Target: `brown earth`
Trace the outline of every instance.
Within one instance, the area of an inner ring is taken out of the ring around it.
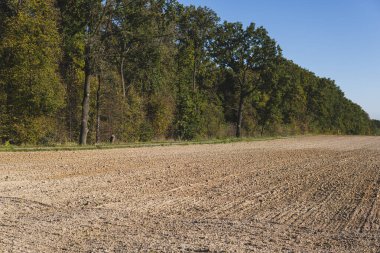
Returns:
[[[8,153],[0,153],[0,252],[210,252],[380,252],[380,137],[349,137],[317,136],[242,143],[83,151]]]

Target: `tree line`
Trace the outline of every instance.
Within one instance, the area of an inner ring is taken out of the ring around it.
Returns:
[[[75,142],[82,144],[105,142],[113,135],[120,141],[146,141],[166,138],[187,140],[192,139],[287,134],[320,133],[343,134],[379,134],[379,122],[371,119],[361,107],[348,99],[333,80],[319,77],[282,56],[281,48],[265,29],[252,23],[245,28],[241,23],[222,22],[214,11],[206,7],[184,6],[173,0],[3,0],[0,4],[0,136],[3,141],[10,140],[18,144],[41,144]]]

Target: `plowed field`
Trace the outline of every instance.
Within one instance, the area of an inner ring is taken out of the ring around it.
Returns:
[[[380,252],[380,137],[349,137],[319,136],[227,144],[177,146],[108,150],[11,153],[0,153],[0,252],[218,252]]]

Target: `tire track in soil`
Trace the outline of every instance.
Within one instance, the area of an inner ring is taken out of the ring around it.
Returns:
[[[288,183],[282,183],[285,181],[297,180],[307,175],[311,171],[301,170],[306,167],[306,165],[310,163],[310,157],[306,156],[302,162],[299,161],[289,165],[284,169],[280,169],[281,173],[276,173],[284,180],[276,184],[267,184],[271,188],[252,193],[248,191],[241,193],[237,199],[223,206],[209,215],[218,214],[223,216],[221,217],[234,217],[239,216],[240,219],[246,212],[246,216],[253,216],[249,213],[256,212],[260,213],[261,211],[277,205],[278,202],[281,202],[285,199],[289,199],[288,192],[294,190],[293,186]],[[279,171],[278,164],[276,163],[273,167],[267,170],[268,175],[273,174]],[[293,169],[294,171],[294,166],[298,168],[302,175],[296,173],[290,174],[286,173]],[[268,178],[260,178],[259,181],[268,181]],[[247,178],[247,174],[241,177]],[[245,170],[242,174],[246,174]],[[282,161],[277,162],[281,164]]]
[[[326,191],[326,186],[322,185],[322,188],[318,190],[318,185],[320,181],[324,181],[319,178],[324,178],[328,175],[330,175],[333,169],[334,161],[329,161],[326,163],[318,164],[314,169],[319,172],[315,173],[309,174],[304,174],[303,180],[309,182],[309,184],[304,184],[298,185],[294,191],[293,196],[298,198],[293,198],[293,202],[297,203],[288,205],[283,208],[278,208],[281,210],[276,213],[265,218],[273,222],[280,223],[287,223],[290,218],[297,216],[294,210],[300,211],[299,209],[301,206],[307,216],[309,211],[314,211],[314,213],[318,213],[322,206],[328,199],[332,197],[332,191]],[[311,195],[312,200],[315,204],[308,208],[309,204],[302,200],[306,195]],[[314,192],[314,188],[317,188],[317,192]],[[295,219],[291,224],[297,221]],[[307,181],[305,177],[309,177]],[[302,211],[301,213],[299,216],[302,216]]]
[[[313,195],[308,196],[316,187],[316,185],[306,185],[302,188],[300,188],[303,193],[299,199],[293,204],[286,206],[282,211],[270,216],[266,216],[265,219],[276,223],[288,224],[293,226],[308,227],[314,226],[316,229],[332,231],[340,231],[344,225],[340,220],[335,225],[331,224],[334,219],[325,219],[325,222],[320,223],[318,220],[318,226],[315,226],[315,221],[318,216],[325,216],[320,214],[321,210],[325,210],[330,201],[337,201],[337,196],[342,196],[344,185],[342,186],[341,182],[345,180],[351,180],[355,173],[356,172],[339,174],[339,177],[332,178],[330,173],[333,169],[335,161],[328,166],[331,166],[331,171],[328,169],[315,176],[319,179],[322,175],[322,179],[315,182],[324,181],[327,179],[331,179],[326,183],[321,185]],[[349,155],[351,159],[347,159],[347,154],[343,157],[346,164],[357,160],[357,157]],[[309,191],[306,190],[308,187]]]
[[[362,205],[364,198],[366,188],[368,184],[368,178],[371,178],[373,172],[372,172],[366,168],[362,170],[354,170],[348,177],[344,179],[346,183],[344,184],[345,188],[340,188],[340,192],[341,198],[340,197],[341,206],[336,212],[330,223],[329,229],[333,231],[338,231],[347,230],[349,223],[353,221],[356,213],[358,209]],[[356,167],[358,164],[356,161]]]
[[[321,228],[327,231],[336,232],[341,231],[352,218],[353,213],[356,208],[356,206],[360,204],[360,198],[358,201],[358,194],[365,189],[365,178],[372,176],[367,174],[371,171],[365,170],[366,175],[360,170],[349,169],[347,168],[358,166],[357,162],[361,160],[360,157],[355,156],[356,158],[354,163],[346,164],[344,172],[350,172],[348,173],[342,173],[337,179],[340,184],[336,191],[336,198],[332,199],[332,202],[325,208],[331,210],[330,214],[334,216],[325,220],[323,227],[322,225]]]
[[[369,187],[368,201],[367,205],[368,207],[366,213],[365,211],[364,219],[361,219],[362,221],[359,226],[359,232],[362,233],[365,231],[371,231],[372,227],[372,222],[370,222],[370,219],[375,216],[375,212],[376,202],[379,196],[380,186],[380,175],[379,175],[376,182]]]

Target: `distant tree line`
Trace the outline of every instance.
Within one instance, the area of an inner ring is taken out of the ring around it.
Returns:
[[[322,133],[341,134],[379,134],[379,121],[371,120],[366,112],[358,105],[347,99],[333,80],[319,77],[283,57],[280,48],[263,27],[257,27],[253,23],[246,27],[239,23],[221,22],[216,13],[207,7],[184,6],[173,0],[1,0],[0,5],[0,137],[4,140],[12,140],[16,143],[41,144],[75,142],[86,144],[108,141],[113,134],[120,141],[147,141],[157,139],[181,139],[214,138],[285,134]]]

